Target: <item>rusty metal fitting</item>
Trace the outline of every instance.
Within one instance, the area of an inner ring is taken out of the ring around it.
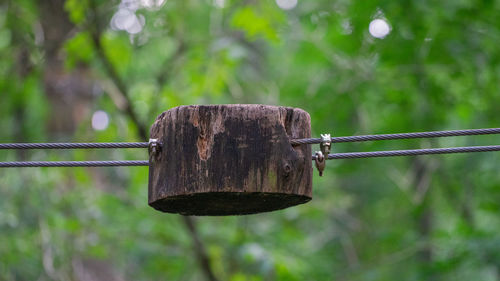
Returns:
[[[149,139],[148,146],[149,155],[151,160],[154,160],[161,150],[161,143],[157,141],[159,140],[157,139]]]
[[[330,152],[331,148],[331,135],[329,134],[321,134],[321,138],[320,149],[324,156],[327,157]]]
[[[314,161],[315,161],[315,165],[319,172],[319,175],[322,176],[326,165],[326,159],[324,155],[321,151],[316,151]]]

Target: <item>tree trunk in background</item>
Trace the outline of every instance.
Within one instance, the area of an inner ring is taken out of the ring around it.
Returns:
[[[418,251],[417,256],[419,262],[422,266],[420,267],[422,272],[420,272],[421,277],[427,280],[433,280],[432,275],[428,275],[428,269],[432,262],[433,258],[433,251],[432,246],[430,243],[430,237],[432,232],[433,220],[433,212],[431,206],[431,201],[430,194],[428,192],[430,181],[430,169],[427,164],[422,161],[420,157],[416,157],[413,162],[414,179],[413,184],[417,197],[421,198],[421,201],[416,203],[418,204],[416,215],[417,234],[419,234],[419,238],[425,245]]]
[[[45,55],[44,78],[44,89],[52,108],[49,124],[48,125],[51,135],[66,137],[71,136],[80,122],[88,117],[93,96],[93,81],[90,76],[89,70],[86,65],[80,65],[71,71],[65,68],[65,55],[62,49],[66,41],[71,35],[71,31],[74,27],[68,18],[67,14],[64,9],[65,0],[38,0],[40,14],[40,18],[44,37],[43,46]]]
[[[65,56],[63,48],[65,43],[71,36],[71,31],[74,27],[64,9],[65,0],[39,0],[38,4],[44,37],[43,45],[45,57],[45,63],[43,71],[44,83],[44,89],[51,106],[51,113],[48,128],[51,137],[67,139],[71,137],[81,122],[89,116],[94,96],[93,92],[94,82],[86,65],[78,65],[73,71],[65,68]],[[123,277],[117,275],[113,268],[113,265],[106,261],[93,259],[82,259],[76,255],[72,260],[74,278],[81,281],[124,281]]]

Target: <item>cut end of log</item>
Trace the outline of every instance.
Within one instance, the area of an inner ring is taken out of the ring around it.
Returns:
[[[261,105],[208,105],[206,106],[180,106],[164,112],[156,120],[151,129],[151,137],[159,140],[163,147],[160,154],[155,156],[150,165],[149,178],[149,204],[154,208],[161,211],[186,215],[242,215],[277,210],[309,201],[312,195],[312,172],[311,149],[309,145],[301,145],[292,147],[289,140],[293,138],[310,138],[310,118],[308,113],[300,109],[285,107]]]
[[[303,195],[277,193],[255,192],[209,192],[205,193],[197,193],[173,196],[158,200],[149,204],[154,208],[160,211],[170,213],[178,213],[183,215],[208,216],[243,215],[280,210],[292,206],[305,203],[311,200],[311,197]]]

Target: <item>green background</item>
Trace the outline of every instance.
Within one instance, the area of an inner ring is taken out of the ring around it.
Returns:
[[[187,1],[3,0],[0,4],[0,142],[104,141],[146,141],[148,128],[160,112],[182,104],[256,103],[299,107],[310,113],[314,137],[327,132],[337,136],[362,134],[500,127],[500,1],[326,1],[299,1],[293,9],[283,10],[275,1]],[[147,206],[147,167],[87,168],[29,168],[0,170],[0,280],[9,280],[389,280],[500,280],[500,152],[452,155],[329,161],[323,178],[314,171],[314,200],[304,205],[276,212],[237,217],[210,217],[188,218],[158,212]],[[498,144],[498,136],[478,136],[427,140],[406,140],[333,145],[333,152],[340,152]],[[31,160],[72,160],[147,159],[145,150],[95,151],[91,150],[47,151],[0,151],[0,161]],[[390,25],[390,33],[382,38],[373,38],[368,29],[373,19],[383,19]],[[98,109],[109,115],[109,127],[100,131],[92,129],[91,118]],[[208,268],[199,260],[208,257]]]

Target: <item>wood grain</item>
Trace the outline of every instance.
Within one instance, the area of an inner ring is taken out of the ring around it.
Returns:
[[[198,106],[180,106],[164,112],[157,118],[151,129],[151,138],[157,138],[162,144],[162,150],[151,162],[149,172],[149,204],[154,208],[161,211],[189,215],[235,215],[256,213],[277,210],[309,201],[312,196],[312,173],[311,150],[310,145],[290,146],[289,138],[310,138],[310,118],[308,112],[295,108],[261,105],[200,105]]]

